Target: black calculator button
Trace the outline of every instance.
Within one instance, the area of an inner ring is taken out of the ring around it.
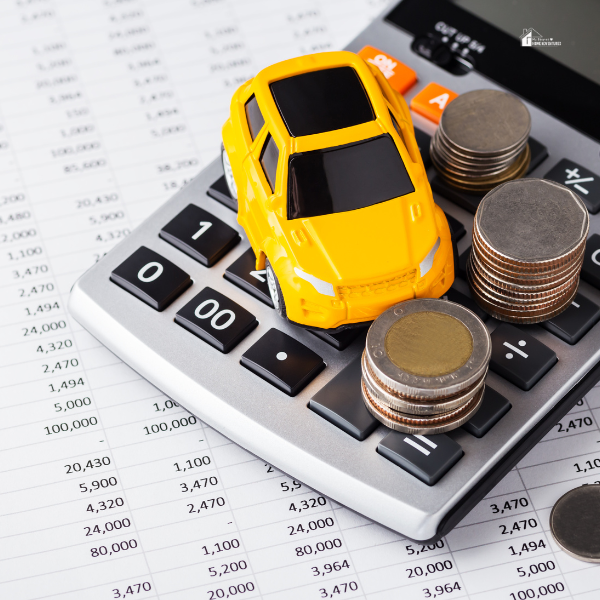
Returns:
[[[433,176],[430,182],[432,190],[441,196],[449,200],[468,211],[474,214],[484,195],[485,194],[472,194],[462,190],[453,187],[449,185],[437,174]]]
[[[600,319],[600,306],[591,301],[578,293],[569,307],[563,312],[547,321],[540,323],[543,327],[564,341],[572,345],[576,344]]]
[[[492,352],[490,364],[491,369],[512,383],[525,391],[529,390],[551,369],[558,360],[556,354],[549,348],[533,337],[514,326],[503,323],[491,333],[492,345]]]
[[[193,283],[190,276],[177,266],[154,251],[142,246],[137,250],[111,273],[110,280],[158,311],[162,311],[175,299]]]
[[[430,154],[430,150],[431,136],[419,129],[415,127],[414,129],[415,137],[419,151],[423,160],[424,166],[426,170],[431,164]]]
[[[460,459],[464,454],[460,445],[445,434],[426,436],[405,434],[393,430],[378,445],[377,452],[392,462],[410,473],[421,481],[430,486],[438,482]]]
[[[348,347],[353,341],[368,329],[369,323],[368,323],[363,327],[358,327],[358,326],[345,329],[339,332],[332,332],[330,333],[325,330],[308,330],[314,335],[336,349],[341,351]]]
[[[537,140],[529,136],[528,142],[530,150],[530,155],[531,157],[529,166],[527,172],[527,174],[531,173],[534,169],[538,167],[548,156],[548,151],[547,147]]]
[[[223,204],[227,207],[236,212],[238,211],[237,201],[231,197],[224,175],[223,175],[218,179],[208,188],[207,193],[209,196]]]
[[[451,287],[442,297],[442,299],[459,304],[467,308],[476,314],[484,323],[490,316],[471,298]]]
[[[453,217],[447,213],[444,213],[447,219],[454,239],[457,242],[466,235],[466,229],[462,223],[457,219]]]
[[[480,438],[484,436],[512,407],[511,403],[502,395],[493,389],[486,385],[483,400],[481,406],[472,418],[461,427],[475,437]]]
[[[368,411],[362,398],[361,385],[361,357],[359,356],[342,370],[309,401],[309,408],[356,439],[362,441],[376,429],[379,423]]]
[[[323,369],[325,365],[321,357],[298,341],[290,336],[276,329],[272,328],[242,356],[240,363],[254,373],[289,395],[294,396],[302,389]]]
[[[600,290],[600,235],[594,234],[587,239],[584,259],[581,274],[581,278]]]
[[[467,263],[470,255],[471,249],[470,245],[460,256],[458,261],[459,269],[458,267],[459,274],[463,279],[467,279]]]
[[[223,353],[228,353],[258,325],[256,318],[245,309],[214,289],[206,287],[178,312],[175,317],[175,322]]]
[[[545,178],[562,184],[573,190],[583,201],[590,213],[595,214],[600,210],[600,180],[599,176],[578,164],[568,159],[562,159],[559,163],[548,172],[544,177]]]
[[[273,309],[273,304],[270,295],[266,278],[266,270],[256,270],[256,259],[252,248],[250,248],[245,252],[227,268],[224,274],[224,278],[267,305]]]
[[[214,264],[226,253],[240,241],[240,237],[236,230],[198,206],[190,204],[165,226],[160,232],[160,237],[205,266],[210,267]]]

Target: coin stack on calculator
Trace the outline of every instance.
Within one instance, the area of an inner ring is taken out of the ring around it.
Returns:
[[[538,179],[524,179],[506,183],[489,192],[480,203],[474,220],[472,249],[467,266],[467,276],[475,300],[488,313],[500,320],[524,324],[538,323],[550,319],[564,311],[573,301],[577,292],[589,226],[588,211],[579,196],[563,185],[551,181]]]
[[[520,99],[510,93],[489,89],[481,89],[462,94],[450,103],[442,114],[439,126],[431,141],[430,154],[432,162],[442,178],[451,186],[473,193],[483,193],[506,181],[521,177],[527,172],[531,158],[528,140],[531,128],[531,119],[528,109]]]
[[[366,348],[362,357],[362,392],[366,407],[374,417],[392,429],[406,433],[428,435],[449,431],[460,426],[473,416],[482,403],[485,387],[484,383],[491,355],[491,340],[485,325],[472,311],[458,304],[438,299],[416,299],[399,304],[387,310],[373,323],[367,335]]]

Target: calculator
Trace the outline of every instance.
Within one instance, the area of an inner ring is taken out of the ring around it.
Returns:
[[[368,326],[339,330],[306,330],[281,318],[273,307],[264,270],[257,269],[254,255],[236,219],[236,202],[231,198],[220,159],[216,159],[77,281],[70,294],[69,311],[83,327],[160,390],[239,445],[341,504],[412,539],[431,544],[449,532],[600,379],[600,120],[594,116],[600,103],[600,82],[593,55],[555,52],[552,28],[559,24],[561,15],[545,15],[537,31],[516,6],[472,0],[406,0],[389,7],[346,47],[382,69],[390,84],[404,95],[411,108],[419,146],[435,198],[448,217],[456,249],[456,281],[443,299],[467,306],[484,319],[492,338],[492,355],[482,407],[468,423],[448,433],[429,436],[409,435],[388,429],[367,412],[361,394],[361,359]],[[483,88],[503,89],[522,97],[532,116],[529,176],[559,181],[579,194],[590,213],[590,231],[578,294],[565,312],[540,325],[514,326],[488,317],[471,299],[465,277],[474,213],[482,197],[448,187],[435,173],[429,159],[429,144],[444,106],[460,93]]]

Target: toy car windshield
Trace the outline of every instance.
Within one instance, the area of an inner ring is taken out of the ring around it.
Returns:
[[[289,158],[288,193],[288,219],[306,218],[364,208],[414,192],[414,188],[401,157],[391,137],[385,134],[362,141],[337,147],[294,154]]]
[[[346,66],[314,71],[282,79],[271,84],[270,88],[282,118],[291,136],[296,137],[311,135],[350,127],[374,120],[375,117],[369,99],[355,70],[351,67]]]

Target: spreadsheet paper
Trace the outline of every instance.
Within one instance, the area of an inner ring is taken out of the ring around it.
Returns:
[[[559,550],[547,530],[551,505],[570,488],[600,480],[600,388],[593,389],[444,540],[426,547],[412,542],[340,506],[247,452],[192,416],[135,373],[73,321],[65,308],[72,283],[219,153],[220,133],[234,89],[266,65],[295,55],[341,48],[386,6],[382,0],[84,0],[5,0],[0,6],[0,598],[8,600],[59,598],[67,600],[264,598],[294,600],[319,598],[524,600],[528,598],[600,599],[600,567],[573,560]]]

